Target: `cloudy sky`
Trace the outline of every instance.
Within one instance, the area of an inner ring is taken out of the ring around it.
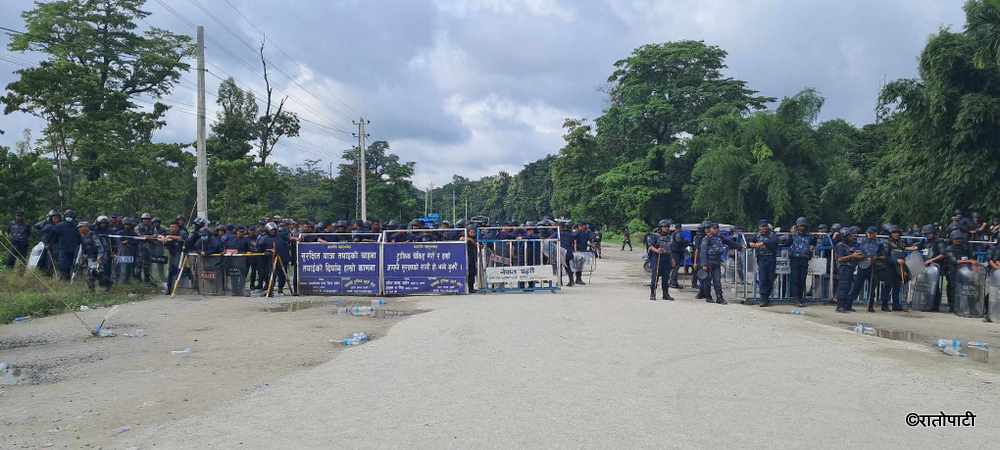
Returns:
[[[369,133],[375,139],[385,139],[404,160],[417,161],[417,186],[446,183],[453,173],[474,178],[504,170],[514,172],[528,162],[557,151],[561,144],[561,121],[567,117],[595,118],[606,104],[601,91],[614,63],[642,44],[684,39],[704,40],[728,50],[729,75],[746,80],[764,94],[780,98],[814,86],[827,98],[822,118],[843,117],[857,124],[869,123],[881,80],[915,76],[916,60],[929,35],[944,25],[960,30],[964,21],[960,0],[266,0],[148,0],[147,9],[153,13],[141,26],[155,26],[193,35],[195,23],[206,26],[209,92],[215,93],[220,77],[233,76],[242,85],[263,93],[259,67],[252,49],[266,33],[269,59],[281,71],[271,73],[277,91],[290,97],[289,107],[306,120],[301,138],[280,146],[275,158],[288,165],[319,158],[324,166],[338,162],[340,152],[354,144],[352,121],[363,115],[370,120]],[[194,140],[195,75],[193,70],[165,103],[175,105],[157,139],[165,141]],[[11,145],[25,128],[39,129],[39,123],[29,116],[14,114],[0,117],[0,144]],[[16,63],[30,64],[39,57],[6,51],[7,37],[0,34],[0,56],[15,62],[0,60],[0,86],[15,78]],[[19,13],[33,4],[30,0],[0,0],[0,26],[23,30]],[[215,117],[213,99],[209,97],[209,118]]]

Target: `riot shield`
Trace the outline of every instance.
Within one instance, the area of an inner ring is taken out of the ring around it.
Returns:
[[[198,259],[197,269],[198,289],[200,294],[205,295],[221,295],[223,292],[223,258],[218,256],[200,256]]]
[[[245,275],[247,268],[247,259],[243,256],[223,257],[226,263],[224,264],[226,276],[225,284],[232,296],[245,296]]]
[[[38,268],[45,249],[45,243],[40,242],[34,246],[31,251],[28,259],[27,266],[28,269],[36,269]]]
[[[923,256],[918,252],[911,252],[905,259],[905,265],[909,270],[912,281],[914,280],[924,273],[925,269]]]
[[[989,278],[989,303],[988,320],[995,323],[1000,323],[1000,270],[994,270]]]
[[[914,277],[910,287],[910,295],[911,309],[915,311],[929,311],[933,303],[939,280],[939,271],[937,265],[932,265],[923,269],[920,274]]]
[[[984,294],[982,273],[973,270],[967,266],[963,265],[957,272],[955,277],[956,285],[954,288],[955,296],[957,300],[954,309],[955,314],[965,317],[980,317],[983,313],[983,300]]]

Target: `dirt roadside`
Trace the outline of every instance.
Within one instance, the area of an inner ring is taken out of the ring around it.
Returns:
[[[172,422],[268,387],[274,381],[293,372],[307,369],[334,359],[345,348],[329,342],[362,330],[375,340],[408,315],[420,312],[411,300],[388,300],[388,318],[353,317],[342,312],[345,304],[368,304],[368,299],[289,297],[268,301],[258,298],[177,296],[174,300],[163,296],[147,301],[122,305],[107,327],[119,336],[111,338],[92,338],[71,313],[0,326],[0,361],[18,369],[14,378],[9,371],[6,382],[17,381],[16,385],[0,385],[1,448],[104,448],[112,445],[111,438],[152,425]],[[79,313],[89,323],[98,324],[107,310],[97,309]]]

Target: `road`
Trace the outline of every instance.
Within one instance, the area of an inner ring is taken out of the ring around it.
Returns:
[[[289,375],[268,388],[186,419],[149,428],[118,440],[121,446],[172,448],[850,448],[993,448],[1000,439],[999,375],[967,361],[956,361],[919,344],[855,335],[839,328],[736,304],[722,306],[695,301],[689,289],[674,302],[649,302],[637,268],[637,254],[609,251],[590,285],[557,293],[428,298],[420,303],[433,311],[399,322],[384,338],[344,352],[328,363]],[[968,410],[976,414],[975,428],[910,428],[905,421],[906,414],[963,413]]]

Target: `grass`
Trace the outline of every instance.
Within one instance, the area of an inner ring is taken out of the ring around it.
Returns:
[[[109,292],[105,292],[99,286],[96,293],[89,293],[84,280],[78,280],[71,285],[39,274],[41,281],[27,272],[23,276],[11,271],[2,271],[0,275],[0,323],[8,323],[21,316],[40,317],[62,313],[70,309],[77,309],[82,305],[94,306],[119,304],[144,299],[155,293],[155,289],[137,285],[116,286]]]

